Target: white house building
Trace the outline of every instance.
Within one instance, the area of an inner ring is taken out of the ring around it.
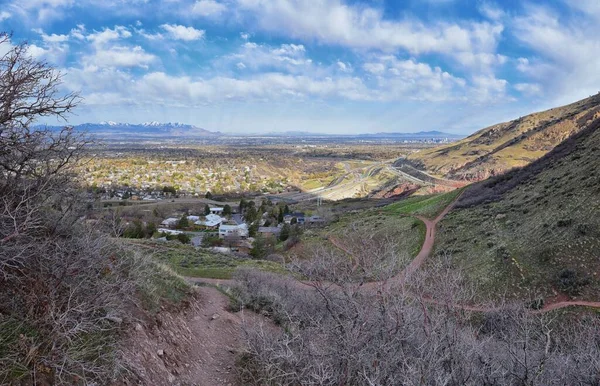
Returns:
[[[219,228],[219,238],[223,239],[228,236],[238,236],[242,238],[247,238],[249,234],[248,228],[248,224],[233,225],[229,225],[221,224]]]
[[[210,208],[210,212],[211,214],[220,215],[223,213],[224,209],[225,208],[219,207],[213,207],[215,208]]]
[[[214,214],[210,214],[206,216],[204,222],[203,220],[199,220],[195,222],[195,225],[204,226],[208,228],[213,228],[218,226],[225,220],[218,215]]]
[[[174,228],[177,224],[179,220],[178,218],[167,218],[161,222],[161,226],[169,228]]]
[[[158,228],[158,233],[164,233],[170,235],[177,235],[182,234],[185,232],[170,229],[162,228]]]

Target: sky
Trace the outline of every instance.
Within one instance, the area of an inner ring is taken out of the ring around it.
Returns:
[[[466,134],[498,122],[575,101],[600,91],[600,0],[591,0],[215,0],[0,0],[0,31],[12,32],[11,44],[28,41],[30,54],[63,72],[62,92],[78,91],[84,99],[68,123],[111,121],[137,123],[151,121],[188,123],[213,131],[247,133],[298,131],[326,133],[413,132],[429,130]]]

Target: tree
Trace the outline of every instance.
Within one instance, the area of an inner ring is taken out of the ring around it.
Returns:
[[[286,241],[290,236],[290,227],[288,224],[284,224],[282,228],[281,229],[279,237],[280,241]]]
[[[288,205],[286,204],[284,208],[284,213],[285,215],[290,214],[290,209]]]
[[[204,209],[204,214],[205,216],[210,214],[211,213],[210,206],[207,204],[205,204]]]
[[[213,197],[212,193],[209,191],[207,191],[205,195],[205,198],[208,199],[212,199]]]
[[[242,213],[244,212],[248,204],[246,200],[243,197],[240,201],[239,206],[239,212]]]
[[[181,233],[177,235],[177,240],[181,242],[183,244],[189,244],[191,240],[189,236],[190,235],[188,235],[184,233]]]
[[[8,52],[0,58],[0,194],[3,199],[0,211],[0,245],[17,238],[26,237],[28,233],[42,231],[46,218],[45,207],[51,207],[60,212],[65,208],[65,201],[75,193],[74,185],[71,178],[74,165],[81,155],[82,150],[88,143],[86,138],[73,132],[72,128],[65,128],[54,134],[48,130],[37,130],[29,127],[37,118],[51,116],[62,119],[75,107],[79,99],[74,93],[59,97],[58,88],[61,83],[61,75],[42,62],[38,62],[27,55],[27,45],[23,44],[10,48],[10,37],[5,34],[0,34],[0,49],[9,45]],[[4,263],[0,257],[0,274]],[[35,196],[36,200],[27,199]]]
[[[254,242],[251,251],[250,249],[250,254],[253,258],[258,259],[263,259],[270,254],[273,248],[273,241],[260,235],[257,235]]]
[[[165,193],[169,193],[173,195],[176,195],[177,191],[175,187],[171,186],[164,186],[163,188],[163,192]]]
[[[245,217],[247,222],[249,223],[253,223],[254,222],[258,219],[259,215],[254,206],[249,206],[247,210],[246,211]]]
[[[135,258],[122,252],[120,244],[116,244],[83,221],[86,207],[78,181],[74,177],[85,148],[91,141],[68,126],[57,131],[33,126],[42,116],[65,121],[80,100],[77,94],[61,93],[61,74],[46,64],[31,57],[26,44],[13,45],[9,35],[0,33],[0,309],[0,381],[8,384],[33,383],[62,384],[101,383],[112,377],[116,369],[109,364],[117,346],[113,337],[120,330],[109,318],[124,317],[127,304],[133,304],[132,294],[139,289],[133,282],[139,268],[134,262]]]
[[[258,233],[259,225],[257,221],[256,221],[252,223],[251,224],[249,227],[249,237],[256,237]]]
[[[204,248],[208,248],[217,246],[222,246],[223,242],[224,241],[218,237],[220,236],[205,235],[202,239],[202,247]]]
[[[279,223],[283,223],[284,221],[284,210],[281,206],[279,209],[278,220]]]
[[[144,228],[142,222],[138,219],[136,219],[125,229],[123,233],[123,237],[128,238],[141,239],[145,237],[145,233]]]
[[[145,236],[148,238],[152,237],[157,231],[157,227],[155,223],[153,222],[148,222],[145,228]]]
[[[228,216],[232,214],[232,209],[230,205],[226,204],[223,208],[223,215]]]
[[[185,229],[189,227],[190,226],[188,218],[184,214],[178,222],[177,224],[177,228],[181,229]]]

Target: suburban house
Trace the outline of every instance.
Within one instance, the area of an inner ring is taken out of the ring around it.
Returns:
[[[229,225],[221,224],[219,228],[219,238],[223,239],[229,236],[238,236],[241,238],[247,238],[249,234],[248,228],[247,224],[233,225]]]
[[[220,207],[213,207],[215,208],[210,208],[210,213],[213,214],[218,215],[222,215],[224,208]]]
[[[210,229],[215,229],[220,226],[220,225],[225,220],[218,215],[214,214],[210,214],[206,216],[204,222],[203,220],[199,220],[194,223],[195,225],[203,227]]]
[[[180,219],[176,218],[168,218],[164,220],[163,220],[160,225],[167,228],[175,228]]]
[[[291,213],[287,215],[284,216],[284,222],[291,225],[292,219],[294,219],[294,217],[299,225],[303,225],[305,222],[305,214],[300,212],[295,212],[297,213]]]
[[[319,216],[311,216],[305,221],[309,224],[314,225],[318,225],[323,224],[327,221],[321,217]]]
[[[278,237],[281,232],[281,228],[277,227],[259,227],[258,232],[259,233],[264,236],[268,237],[269,236]]]
[[[193,222],[199,221],[200,220],[200,216],[190,215],[187,216],[188,221]]]
[[[177,235],[185,233],[181,231],[164,228],[158,228],[158,230],[157,230],[159,234],[164,233],[170,235]]]

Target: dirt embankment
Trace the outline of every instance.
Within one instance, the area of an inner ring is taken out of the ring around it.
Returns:
[[[238,381],[235,368],[236,356],[243,345],[243,325],[254,328],[262,324],[271,324],[268,320],[248,311],[232,313],[227,310],[229,299],[212,287],[198,287],[197,297],[187,309],[179,312],[172,312],[162,309],[150,320],[141,321],[136,325],[124,346],[126,348],[124,355],[125,360],[133,369],[130,380],[122,384],[157,385],[193,385],[204,386],[237,385]]]

